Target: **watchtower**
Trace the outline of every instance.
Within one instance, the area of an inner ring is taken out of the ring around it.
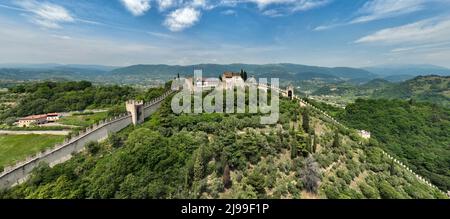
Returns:
[[[286,90],[287,96],[289,99],[293,99],[294,95],[294,87],[291,85],[289,85]]]
[[[144,122],[144,106],[143,101],[130,100],[126,102],[126,110],[131,113],[132,117],[132,121],[133,125],[136,125],[141,123]]]

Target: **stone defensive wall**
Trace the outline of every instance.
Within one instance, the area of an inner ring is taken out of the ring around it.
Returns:
[[[80,132],[77,136],[65,140],[62,144],[58,144],[51,148],[29,157],[23,161],[11,166],[5,168],[1,174],[0,172],[0,188],[7,188],[23,182],[34,168],[42,162],[48,163],[51,167],[57,164],[62,163],[70,159],[74,154],[83,150],[85,145],[90,142],[96,141],[96,142],[104,140],[112,133],[115,133],[132,124],[132,117],[129,113],[102,121],[85,130]],[[174,91],[168,91],[163,95],[149,102],[144,105],[144,117],[147,118],[157,110],[161,105],[164,99]]]
[[[381,149],[384,156],[393,161],[399,166],[404,169],[410,173],[417,179],[424,184],[438,190],[442,195],[450,197],[450,191],[446,193],[433,184],[425,178],[416,173],[410,168],[399,160],[392,156],[382,149],[380,148]],[[336,126],[341,127],[348,130],[354,130],[341,123],[331,116],[324,111],[316,107],[300,97],[296,95],[293,95],[293,100],[295,100],[299,101],[300,105],[302,107],[306,106],[313,110],[314,110],[320,114],[325,119],[335,124]],[[287,95],[287,91],[273,86],[269,84],[257,83],[259,84],[257,84],[259,88],[267,89],[271,89],[286,96]]]

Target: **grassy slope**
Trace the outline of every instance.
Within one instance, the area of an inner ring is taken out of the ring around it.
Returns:
[[[101,113],[97,113],[89,115],[78,115],[63,117],[59,122],[59,123],[67,125],[71,125],[85,127],[89,126],[102,120],[106,118],[107,116],[107,112],[99,112]]]
[[[0,166],[6,166],[14,163],[17,161],[22,160],[28,156],[37,153],[43,149],[51,147],[57,143],[63,141],[64,136],[45,135],[36,135],[0,135]]]

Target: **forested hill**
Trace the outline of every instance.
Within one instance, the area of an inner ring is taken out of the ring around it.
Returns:
[[[351,127],[371,131],[373,137],[379,141],[381,147],[394,154],[420,174],[426,177],[445,191],[450,190],[450,174],[449,170],[450,158],[450,109],[429,103],[421,103],[413,101],[391,100],[366,100],[358,99],[355,103],[347,106],[344,112],[338,114],[339,119]]]
[[[324,95],[330,95],[338,97],[342,99],[348,98],[355,99],[359,97],[378,99],[400,99],[407,100],[412,99],[419,102],[431,102],[443,106],[450,107],[450,76],[445,76],[430,75],[426,76],[419,76],[407,81],[394,83],[381,79],[374,79],[364,84],[358,85],[347,83],[332,83],[327,85],[321,86],[311,94],[319,96]]]
[[[186,114],[176,115],[172,113],[169,97],[157,112],[141,125],[134,127],[129,127],[101,143],[89,143],[84,151],[65,163],[50,168],[43,163],[37,168],[27,182],[6,191],[0,191],[0,198],[134,198],[312,198],[447,198],[442,193],[420,181],[410,173],[386,157],[374,142],[366,142],[355,133],[339,129],[315,112],[307,108],[300,108],[298,102],[282,99],[280,105],[280,119],[278,124],[268,126],[260,124],[260,114]]]
[[[265,64],[261,65],[247,64],[231,64],[227,65],[211,64],[201,64],[197,65],[180,66],[162,65],[137,65],[116,69],[111,72],[115,75],[140,75],[156,77],[166,77],[178,73],[191,75],[194,68],[199,68],[203,69],[204,76],[218,77],[218,74],[227,71],[233,71],[238,72],[242,69],[244,69],[251,75],[260,76],[262,75],[274,77],[273,74],[280,77],[280,79],[289,78],[299,80],[306,77],[311,74],[310,77],[327,78],[338,78],[346,80],[355,79],[363,79],[365,80],[375,78],[376,75],[365,70],[355,68],[341,67],[332,68],[291,64]]]
[[[16,94],[22,98],[15,100],[16,103],[0,112],[0,123],[6,120],[15,120],[20,117],[36,114],[59,112],[64,112],[84,110],[88,108],[94,109],[97,108],[119,108],[115,110],[125,112],[124,102],[130,99],[138,99],[149,100],[156,97],[150,92],[145,92],[129,86],[107,85],[94,85],[90,82],[84,81],[72,82],[53,82],[25,83],[11,87],[8,93]],[[151,89],[154,90],[163,90],[164,88]]]
[[[410,80],[397,84],[393,84],[383,89],[375,91],[372,96],[374,98],[401,99],[413,99],[418,101],[422,101],[431,102],[444,106],[450,107],[450,76],[441,76],[432,75],[428,76],[420,76]]]
[[[7,66],[0,69],[0,80],[26,81],[27,80],[86,80],[100,83],[135,84],[143,81],[158,80],[170,80],[178,74],[191,76],[194,68],[202,68],[205,77],[217,77],[225,71],[233,71],[238,72],[242,69],[246,70],[250,75],[269,78],[276,77],[285,80],[293,81],[304,80],[310,80],[316,78],[329,81],[349,80],[362,81],[367,81],[376,77],[376,75],[366,70],[356,68],[342,67],[331,68],[293,64],[266,64],[262,65],[250,64],[226,64],[222,65],[216,64],[181,65],[138,65],[116,68],[104,66],[95,66],[73,65],[62,66],[46,65],[39,66],[27,65],[23,67],[17,66]]]

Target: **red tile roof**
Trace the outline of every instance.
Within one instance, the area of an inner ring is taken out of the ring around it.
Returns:
[[[21,120],[35,120],[45,118],[45,119],[47,118],[47,114],[43,114],[39,115],[32,115],[22,118],[18,119]]]

